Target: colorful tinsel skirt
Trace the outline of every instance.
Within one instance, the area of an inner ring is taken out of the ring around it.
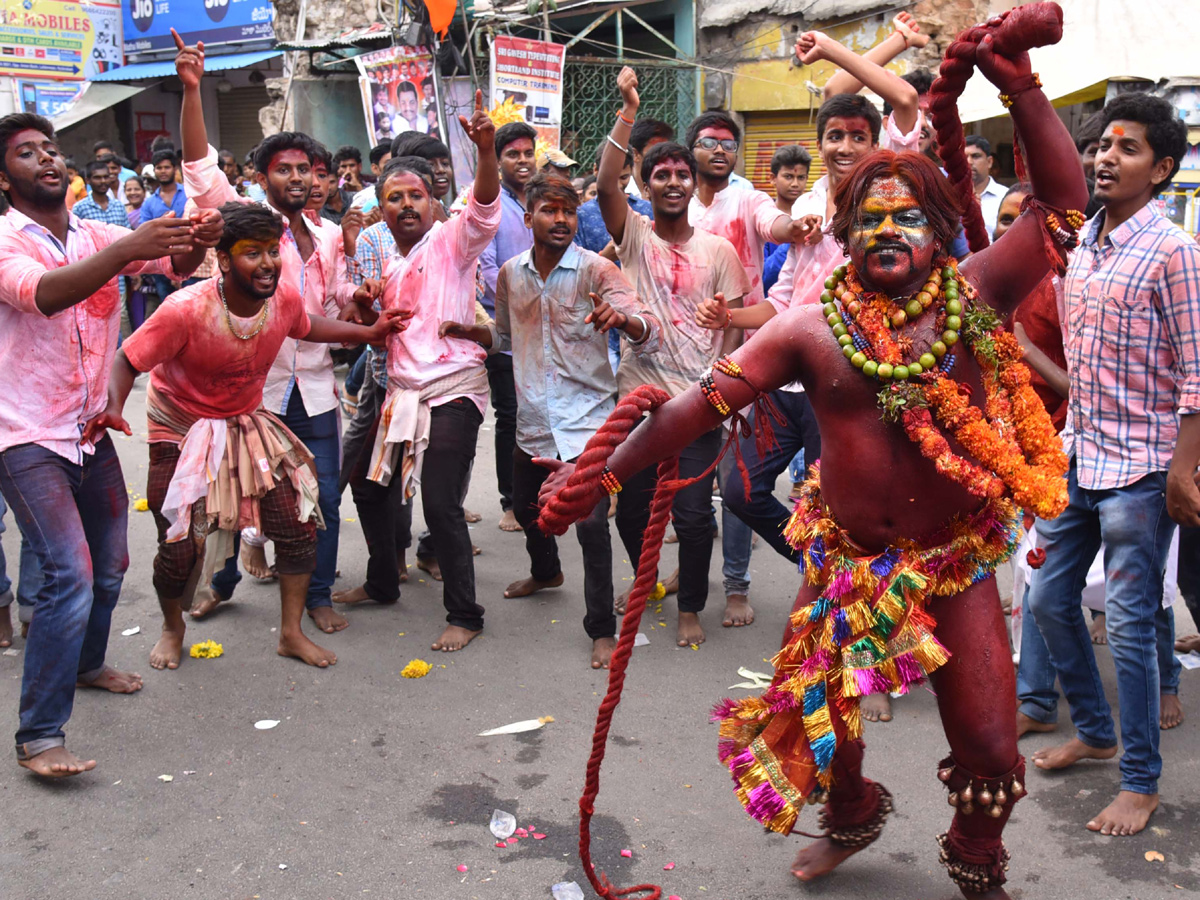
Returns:
[[[870,557],[849,539],[821,500],[818,466],[813,466],[784,535],[800,554],[800,568],[808,583],[823,588],[818,599],[790,614],[790,638],[773,660],[776,675],[762,696],[724,701],[713,712],[720,727],[718,754],[733,776],[736,793],[749,814],[770,829],[785,834],[791,833],[802,805],[832,785],[831,765],[840,743],[861,737],[860,698],[872,693],[905,692],[947,661],[950,655],[933,634],[936,624],[926,607],[930,597],[954,595],[991,575],[1016,550],[1020,514],[1009,499],[992,500],[970,515],[954,520],[922,546],[907,541]]]

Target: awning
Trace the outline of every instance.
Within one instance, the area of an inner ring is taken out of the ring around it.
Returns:
[[[392,27],[378,22],[366,27],[348,30],[332,37],[307,39],[295,41],[277,41],[277,47],[283,50],[306,51],[325,51],[329,50],[366,47],[375,48],[392,44]]]
[[[1158,82],[1194,68],[1178,53],[1164,50],[1166,40],[1172,48],[1200,47],[1200,17],[1191,13],[1191,4],[1176,0],[1148,3],[1143,0],[1094,0],[1088,3],[1063,3],[1064,16],[1063,37],[1059,45],[1031,50],[1032,69],[1039,73],[1046,95],[1059,106],[1070,101],[1072,93],[1089,99],[1088,89],[1111,80],[1140,79]],[[965,123],[1008,114],[996,95],[998,90],[976,71],[958,101],[960,118]]]
[[[92,77],[91,82],[117,82],[168,77],[176,74],[174,60],[163,61],[126,65]],[[244,68],[282,55],[282,51],[273,49],[269,50],[205,57],[205,73]]]
[[[61,131],[99,112],[138,94],[147,89],[149,85],[132,86],[128,85],[87,83],[79,95],[66,110],[51,119],[56,131]]]

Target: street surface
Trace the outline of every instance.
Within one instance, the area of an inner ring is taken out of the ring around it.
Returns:
[[[69,748],[100,763],[92,773],[55,783],[40,783],[11,762],[0,789],[0,897],[10,900],[382,898],[448,900],[549,900],[552,883],[584,880],[577,857],[577,803],[605,674],[589,669],[590,642],[582,630],[581,552],[571,534],[560,542],[567,584],[529,599],[504,600],[503,587],[528,573],[522,536],[499,531],[490,415],[482,433],[468,505],[485,516],[474,528],[478,596],[487,609],[487,631],[463,652],[443,655],[428,649],[445,622],[439,587],[413,568],[398,607],[365,605],[349,610],[350,628],[332,637],[306,631],[338,654],[338,665],[324,672],[275,655],[279,589],[244,578],[233,603],[189,629],[187,645],[210,638],[224,645],[224,657],[185,660],[178,672],[154,671],[146,660],[161,623],[150,579],[156,536],[150,513],[130,511],[131,564],[113,623],[109,663],[144,675],[146,688],[132,697],[80,691],[67,731]],[[867,726],[867,773],[892,789],[897,810],[878,842],[821,883],[801,887],[787,871],[801,838],[768,835],[742,812],[716,756],[716,730],[707,713],[740,680],[739,667],[766,673],[799,581],[793,567],[761,543],[752,557],[752,599],[759,621],[744,629],[721,629],[720,550],[715,547],[705,644],[698,650],[675,648],[672,598],[641,624],[651,644],[636,649],[610,741],[593,828],[593,858],[618,886],[653,881],[683,900],[760,900],[766,898],[937,900],[958,896],[939,865],[934,835],[948,827],[950,811],[934,767],[946,751],[933,696],[924,687],[896,703],[895,722]],[[1029,797],[1019,805],[1005,836],[1012,855],[1009,890],[1017,900],[1155,900],[1200,895],[1200,671],[1182,672],[1183,726],[1163,734],[1162,805],[1145,832],[1132,838],[1101,838],[1083,828],[1118,789],[1116,761],[1050,775],[1029,768]],[[146,459],[143,377],[126,410],[136,436],[116,438],[133,503],[145,494]],[[365,572],[366,553],[349,491],[343,502],[339,589],[355,585]],[[24,642],[16,638],[16,655],[0,655],[0,707],[8,736],[15,732]],[[544,837],[497,849],[487,823],[497,807]],[[479,731],[546,715],[555,721],[526,734],[483,738]],[[1058,735],[1031,735],[1021,742],[1025,754],[1070,735],[1065,703]],[[399,672],[413,658],[435,665],[428,677],[405,680]],[[1117,699],[1111,658],[1104,647],[1097,652],[1111,700]],[[618,592],[631,575],[612,527]],[[10,526],[3,544],[15,580],[18,558],[17,529]],[[662,573],[673,569],[677,550],[666,547]],[[1180,634],[1195,629],[1179,603]],[[815,831],[817,817],[806,811],[798,827]],[[255,730],[262,719],[280,720],[272,730]]]

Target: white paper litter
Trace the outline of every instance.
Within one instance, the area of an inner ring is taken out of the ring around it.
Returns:
[[[635,637],[634,643],[634,647],[645,646],[651,644],[648,638],[643,632],[638,632]]]
[[[553,900],[585,900],[585,896],[579,885],[575,882],[566,882],[553,885],[551,888],[551,892]]]
[[[482,732],[477,736],[493,736],[515,734],[541,729],[546,723],[554,721],[552,717],[543,717],[536,719],[524,720],[512,723]]]
[[[5,656],[18,656],[20,653],[20,649],[15,648],[4,649],[3,654]]]
[[[1200,668],[1200,655],[1195,650],[1185,654],[1176,654],[1176,657],[1183,667],[1190,670]]]
[[[122,636],[132,636],[137,634],[141,632],[140,626],[133,626],[133,627],[126,629],[122,631]]]
[[[279,864],[278,867],[281,870],[285,870],[289,867],[285,864]]]
[[[745,667],[742,667],[737,670],[737,674],[751,680],[731,685],[728,690],[738,689],[757,690],[764,689],[770,686],[772,676],[767,674],[755,672]]]
[[[279,720],[263,719],[254,723],[254,727],[259,730],[268,730],[274,728],[279,724]]]
[[[166,782],[173,782],[175,776],[168,774],[163,774],[157,777],[159,781]]]
[[[489,826],[492,833],[498,840],[505,840],[513,835],[516,830],[517,824],[515,817],[511,814],[502,810],[496,809],[493,812]]]

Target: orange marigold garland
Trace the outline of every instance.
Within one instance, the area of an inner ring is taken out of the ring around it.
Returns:
[[[1067,505],[1066,473],[1068,462],[1049,416],[1033,389],[1016,339],[1002,329],[995,313],[979,300],[974,288],[958,274],[956,261],[947,258],[904,312],[887,295],[864,291],[852,266],[838,266],[828,280],[822,298],[829,323],[852,365],[885,384],[879,396],[885,419],[901,424],[908,436],[940,472],[977,496],[996,500],[1008,491],[1016,503],[1043,518],[1055,518]],[[935,302],[940,339],[916,359],[910,361],[911,346],[905,347],[892,329],[928,311]],[[960,333],[980,366],[986,394],[982,408],[970,403],[970,387],[950,377]],[[979,462],[973,462],[954,453],[935,419]]]

